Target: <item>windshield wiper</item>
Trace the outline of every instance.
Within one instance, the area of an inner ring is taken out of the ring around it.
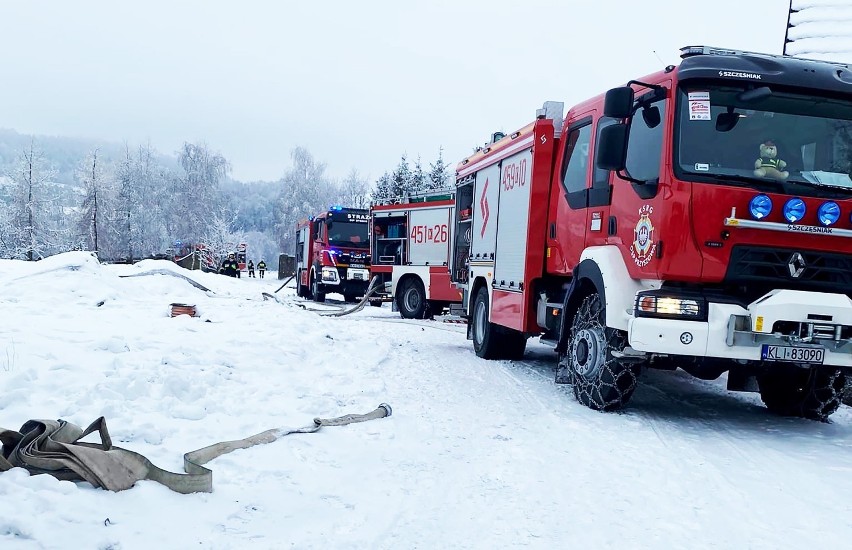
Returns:
[[[822,189],[832,189],[841,190],[845,191],[852,192],[852,186],[841,185],[837,185],[829,183],[823,182],[813,182],[803,179],[797,179],[795,180],[785,180],[789,183],[806,186],[813,188]]]
[[[786,181],[766,178],[759,178],[751,176],[746,176],[734,174],[722,174],[710,172],[703,173],[695,172],[686,172],[692,176],[698,176],[703,178],[751,184],[778,184],[783,185]]]

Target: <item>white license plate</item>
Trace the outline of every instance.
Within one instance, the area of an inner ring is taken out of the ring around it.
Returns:
[[[355,268],[364,268],[365,266],[364,264],[358,263],[352,263],[351,262],[350,267]]]
[[[767,361],[793,362],[815,364],[823,364],[825,353],[825,349],[821,348],[797,346],[787,346],[763,345],[761,352],[761,359]]]
[[[353,273],[353,280],[365,280],[364,277],[362,273]]]

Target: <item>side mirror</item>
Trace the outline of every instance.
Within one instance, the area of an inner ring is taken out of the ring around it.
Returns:
[[[772,95],[771,89],[765,86],[741,92],[737,96],[737,100],[746,103],[752,103],[761,101],[768,98]]]
[[[739,120],[739,114],[732,111],[717,114],[715,125],[715,129],[719,132],[729,132],[735,127]]]
[[[629,127],[625,124],[612,124],[601,129],[599,139],[597,146],[596,161],[596,167],[601,169],[613,171],[620,171],[625,168],[626,160]]]
[[[660,124],[661,120],[660,109],[656,106],[647,106],[642,109],[642,117],[644,121],[648,128],[655,128]]]
[[[606,93],[604,103],[604,117],[621,119],[631,117],[634,99],[634,90],[629,86],[625,86],[610,89]]]

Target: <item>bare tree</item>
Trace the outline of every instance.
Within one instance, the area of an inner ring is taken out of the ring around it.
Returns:
[[[280,180],[281,189],[278,201],[279,206],[276,210],[276,235],[281,250],[291,250],[295,245],[295,225],[300,219],[312,216],[332,205],[338,194],[338,190],[325,175],[325,164],[316,162],[310,152],[298,146],[290,153],[294,164]]]
[[[201,242],[206,236],[207,225],[218,212],[220,205],[219,182],[230,172],[230,165],[224,157],[211,151],[205,144],[185,143],[178,155],[180,164],[184,172],[182,176],[175,178],[173,186],[174,192],[171,212],[172,226],[176,232],[173,236],[189,242]]]
[[[370,189],[366,179],[362,178],[354,168],[343,181],[339,190],[339,203],[344,206],[352,208],[369,208]]]
[[[111,223],[115,218],[112,197],[114,190],[114,186],[109,176],[109,171],[106,165],[99,156],[99,150],[96,148],[84,159],[78,171],[78,179],[84,190],[84,194],[80,212],[80,224],[81,234],[87,249],[94,251],[102,257],[112,258],[115,254],[114,247],[110,246],[105,237],[109,232]]]
[[[14,236],[10,239],[11,257],[25,258],[29,261],[33,261],[51,253],[56,246],[55,234],[51,234],[56,228],[52,226],[51,207],[54,203],[53,198],[47,186],[56,173],[48,164],[42,153],[31,139],[29,146],[21,152],[17,165],[10,175],[15,187],[11,208],[10,222],[14,225]]]

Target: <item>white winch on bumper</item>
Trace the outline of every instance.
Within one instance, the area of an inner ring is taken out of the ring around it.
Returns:
[[[637,293],[633,318],[629,321],[628,330],[629,345],[634,350],[651,354],[657,354],[723,358],[727,359],[852,367],[852,300],[845,294],[810,292],[781,289],[770,292],[745,307],[732,301],[715,301],[694,295],[680,295],[659,290]]]

